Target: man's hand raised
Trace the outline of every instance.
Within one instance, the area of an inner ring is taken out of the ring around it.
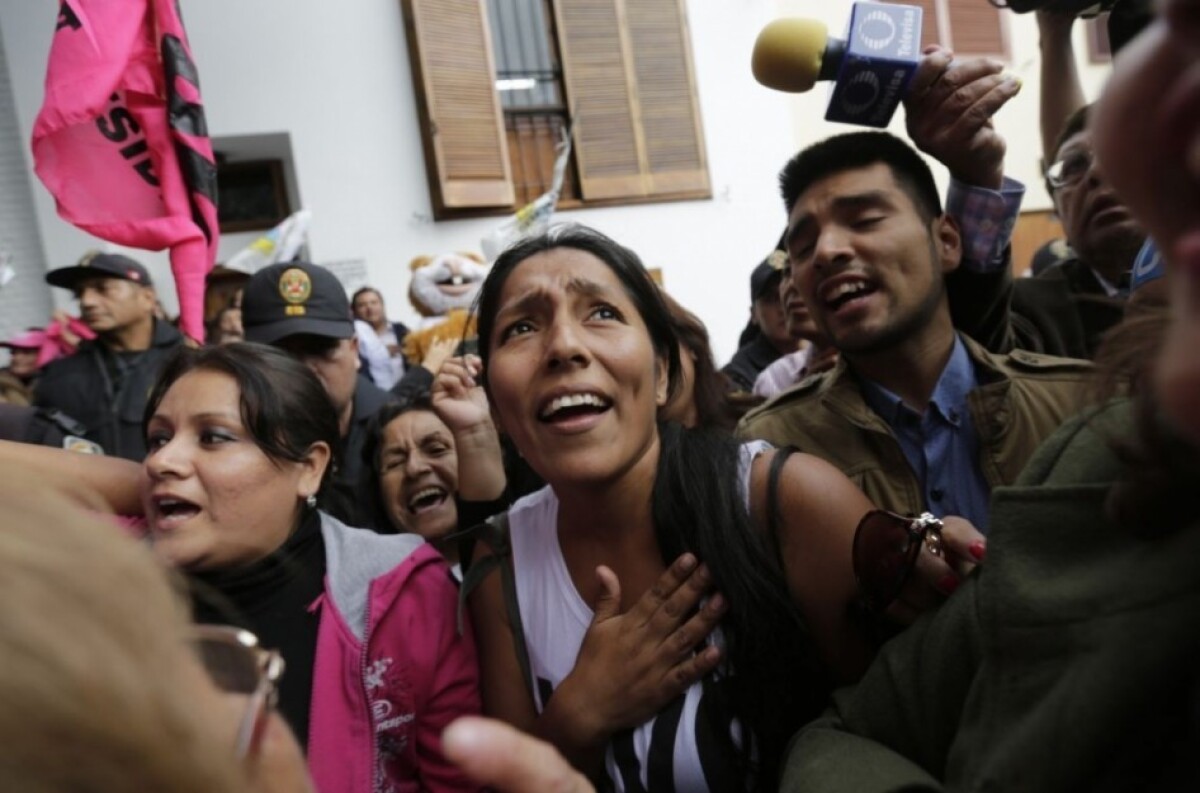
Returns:
[[[1014,75],[1003,73],[1003,64],[988,58],[955,59],[952,52],[932,44],[925,49],[923,58],[910,84],[905,100],[907,133],[918,148],[943,163],[955,179],[967,185],[999,190],[1002,183],[1006,143],[991,124],[993,115],[1020,91],[1021,83]]]

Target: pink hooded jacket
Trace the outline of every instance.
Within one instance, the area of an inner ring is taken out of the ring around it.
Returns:
[[[308,748],[309,767],[319,793],[406,793],[410,791],[479,791],[441,754],[441,731],[458,715],[480,713],[479,677],[475,647],[469,628],[461,637],[456,626],[457,588],[440,554],[416,535],[382,535],[348,527],[323,512],[320,521],[327,559],[325,593],[310,607],[320,614],[314,670]]]

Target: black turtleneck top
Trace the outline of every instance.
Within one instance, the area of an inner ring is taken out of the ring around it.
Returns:
[[[320,530],[320,519],[317,510],[306,510],[299,527],[280,548],[265,558],[239,568],[195,573],[189,578],[196,622],[204,624],[232,625],[254,632],[264,648],[279,650],[285,661],[285,671],[279,685],[279,710],[305,747],[307,743],[319,614],[308,609],[322,593],[326,566],[325,548]]]

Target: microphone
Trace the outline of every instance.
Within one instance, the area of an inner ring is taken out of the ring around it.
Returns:
[[[762,29],[755,43],[751,65],[756,80],[768,88],[797,93],[810,90],[818,80],[835,80],[825,118],[830,121],[875,127],[887,127],[920,60],[922,9],[916,6],[867,2],[854,2],[845,40],[829,37],[827,27],[819,21],[795,18],[775,20]]]

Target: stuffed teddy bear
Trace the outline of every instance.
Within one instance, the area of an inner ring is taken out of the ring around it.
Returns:
[[[412,275],[409,290],[409,300],[422,318],[415,329],[409,332],[404,342],[404,355],[411,363],[422,363],[432,342],[443,339],[468,340],[475,338],[475,319],[469,312],[488,270],[484,260],[479,254],[460,252],[416,257],[409,264]]]

